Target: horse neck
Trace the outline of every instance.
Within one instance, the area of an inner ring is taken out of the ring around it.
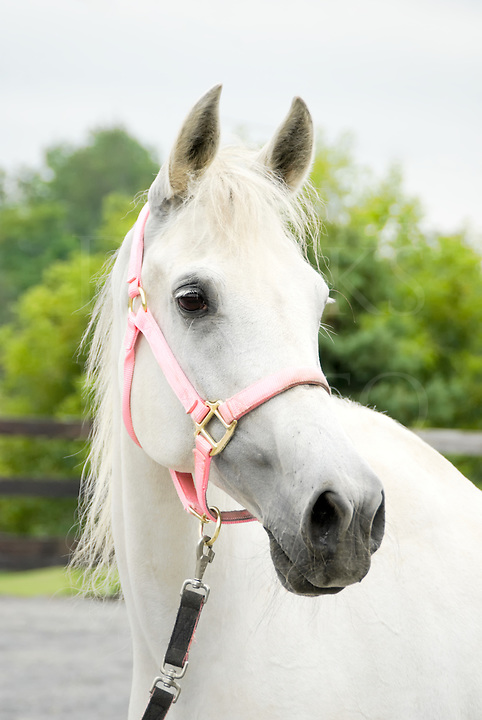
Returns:
[[[119,467],[114,466],[112,508],[113,530],[116,548],[116,556],[124,592],[129,602],[129,594],[137,606],[140,601],[143,607],[138,609],[141,614],[148,613],[152,610],[149,604],[154,603],[157,607],[177,598],[180,582],[192,574],[194,566],[197,524],[183,510],[172,483],[168,469],[157,464],[132,442],[122,426],[119,452],[113,454]],[[137,597],[137,590],[141,590],[144,599]]]

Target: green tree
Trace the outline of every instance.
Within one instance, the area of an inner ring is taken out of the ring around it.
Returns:
[[[66,258],[76,247],[77,241],[65,230],[65,214],[59,204],[49,202],[18,206],[5,206],[0,209],[0,303],[4,309],[14,304],[20,295],[29,287],[41,281],[43,271],[55,260]],[[2,321],[8,318],[3,315]]]
[[[46,166],[39,171],[26,168],[12,178],[0,171],[0,301],[3,311],[0,322],[9,320],[15,303],[20,295],[31,286],[40,283],[44,269],[57,260],[65,259],[72,253],[80,251],[87,253],[108,252],[118,246],[120,236],[114,236],[115,227],[112,218],[115,212],[119,211],[117,224],[122,228],[124,215],[132,223],[135,210],[132,198],[150,185],[159,165],[150,152],[120,128],[92,131],[87,145],[76,148],[58,146],[46,151]],[[104,203],[109,204],[111,229],[105,226]]]
[[[482,318],[482,266],[480,256],[472,249],[463,235],[449,237],[441,236],[403,248],[397,255],[397,264],[420,292],[418,305],[414,306],[406,296],[404,283],[393,282],[388,296],[377,315],[366,315],[361,318],[359,335],[364,344],[358,343],[357,354],[361,365],[370,365],[373,374],[373,354],[382,362],[378,379],[374,374],[365,389],[362,399],[385,409],[407,424],[425,423],[433,426],[481,428],[480,408],[482,400],[482,338],[476,329]]]
[[[324,320],[332,335],[332,340],[324,331],[320,337],[320,349],[324,366],[333,383],[343,394],[387,412],[407,425],[419,424],[456,427],[481,427],[479,417],[482,357],[480,336],[474,330],[482,318],[482,261],[463,233],[453,237],[424,234],[421,229],[422,214],[418,200],[405,196],[400,170],[394,167],[381,182],[365,189],[353,173],[352,189],[337,200],[345,209],[338,222],[326,223],[321,242],[326,258],[326,276],[337,302],[327,308]]]
[[[89,319],[97,282],[106,259],[106,252],[91,254],[79,251],[73,254],[68,260],[55,262],[44,271],[42,281],[23,294],[15,308],[12,320],[0,329],[0,365],[2,372],[0,383],[0,398],[3,414],[58,416],[81,416],[85,414],[82,392],[84,356],[79,353],[79,345]],[[129,198],[118,195],[105,197],[103,217],[97,236],[107,252],[116,249],[133,223],[133,206]]]
[[[0,404],[3,415],[74,417],[88,416],[83,386],[85,354],[79,351],[79,344],[88,322],[97,281],[106,257],[106,253],[89,254],[78,251],[67,260],[55,262],[43,272],[42,282],[26,291],[16,305],[10,321],[0,329]],[[34,477],[78,477],[86,455],[86,443],[81,442],[0,437],[0,474],[12,476],[19,475]],[[74,525],[75,501],[31,498],[0,498],[0,531],[37,534],[64,534]],[[96,239],[109,253],[117,247],[133,222],[132,202],[130,198],[114,195],[104,199],[103,217]]]
[[[66,215],[66,228],[75,235],[90,239],[93,235],[101,222],[103,198],[112,193],[119,193],[131,197],[150,186],[160,165],[151,153],[121,128],[92,131],[87,145],[79,148],[73,148],[63,145],[52,148],[46,154],[47,165],[53,175],[52,179],[48,184],[50,196],[64,207]]]
[[[103,256],[77,253],[69,261],[56,263],[46,270],[43,283],[28,290],[19,301],[14,320],[0,329],[0,357],[3,370],[3,378],[1,386],[3,412],[10,414],[51,416],[62,414],[65,407],[74,415],[82,415],[77,384],[82,372],[82,358],[77,358],[77,350],[81,336],[86,326],[93,291],[91,280],[94,273],[98,273],[104,260]]]
[[[102,217],[101,222],[94,234],[94,242],[97,252],[108,254],[117,249],[129,230],[135,223],[141,206],[141,202],[134,202],[131,196],[116,192],[108,195],[103,199],[102,208]]]

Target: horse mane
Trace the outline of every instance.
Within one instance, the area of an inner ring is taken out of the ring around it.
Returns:
[[[169,232],[174,226],[181,213],[192,212],[193,226],[201,213],[205,221],[204,226],[210,228],[209,242],[229,242],[231,253],[247,252],[256,253],[257,247],[253,237],[268,243],[270,239],[299,248],[305,256],[310,244],[316,249],[319,236],[319,221],[315,202],[316,196],[310,186],[297,196],[255,159],[256,155],[243,148],[223,148],[201,178],[192,181],[188,199],[165,220],[162,232]],[[112,329],[114,300],[112,296],[110,279],[116,255],[113,255],[101,279],[100,288],[90,322],[82,342],[90,345],[88,357],[86,387],[92,399],[91,405],[93,421],[90,450],[82,480],[79,506],[80,536],[71,564],[86,570],[87,587],[98,587],[99,581],[108,584],[115,570],[115,555],[111,521],[114,386]],[[206,238],[193,232],[194,242],[205,242]],[[273,233],[274,220],[283,228],[281,233]],[[253,233],[253,226],[266,231]]]
[[[108,585],[112,573],[115,569],[114,546],[111,523],[113,412],[112,334],[113,299],[109,280],[116,255],[109,259],[99,282],[99,290],[90,321],[82,340],[82,345],[90,344],[86,369],[86,391],[89,396],[92,418],[92,428],[90,436],[90,449],[82,476],[79,503],[80,535],[70,564],[85,571],[86,585],[91,589],[95,587],[100,579]]]
[[[224,147],[199,180],[193,179],[185,205],[185,211],[191,213],[193,224],[201,214],[206,218],[210,244],[217,243],[228,249],[230,255],[245,252],[256,255],[259,248],[258,243],[286,241],[287,245],[298,247],[305,253],[310,244],[316,246],[319,236],[319,215],[317,211],[318,196],[310,184],[306,183],[302,193],[296,195],[260,161],[257,154],[242,147]],[[276,226],[281,226],[282,233],[272,232]],[[195,235],[199,243],[205,242],[203,237]]]

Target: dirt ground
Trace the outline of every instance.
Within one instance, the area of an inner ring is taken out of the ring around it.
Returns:
[[[119,601],[102,602],[84,599],[60,598],[19,599],[7,597],[0,599],[0,720],[51,720],[57,718],[77,720],[122,720],[127,717],[127,708],[130,688],[131,653],[127,617],[124,605]]]

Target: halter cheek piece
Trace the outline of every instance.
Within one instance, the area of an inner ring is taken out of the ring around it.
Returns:
[[[266,401],[290,388],[302,384],[320,385],[330,394],[329,384],[321,370],[312,368],[289,368],[276,373],[257,382],[224,401],[209,402],[202,399],[192,385],[177,362],[159,326],[148,308],[146,295],[141,282],[141,275],[144,246],[144,232],[150,209],[146,203],[140,213],[134,229],[128,272],[129,306],[125,339],[125,352],[122,409],[125,426],[132,440],[141,447],[133,427],[130,404],[131,389],[135,363],[135,346],[140,332],[144,335],[166,379],[188,414],[192,417],[195,429],[195,469],[194,474],[169,470],[183,507],[205,521],[219,519],[211,512],[206,499],[211,459],[223,450],[235,432],[237,421],[246,414]],[[257,519],[246,510],[221,512],[221,520],[225,523],[241,523]],[[209,424],[215,416],[224,428],[224,435],[217,443],[209,432]],[[136,311],[134,302],[137,297],[140,301]]]

